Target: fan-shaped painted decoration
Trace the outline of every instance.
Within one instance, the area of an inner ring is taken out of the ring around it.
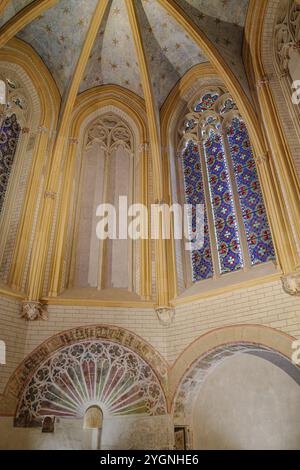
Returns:
[[[148,364],[137,354],[121,345],[111,342],[110,341],[86,341],[61,349],[45,361],[34,374],[24,390],[19,405],[15,422],[15,426],[27,427],[40,425],[44,416],[83,418],[86,410],[93,405],[98,405],[105,415],[116,416],[139,414],[154,416],[166,414],[166,404],[164,395],[158,379]]]

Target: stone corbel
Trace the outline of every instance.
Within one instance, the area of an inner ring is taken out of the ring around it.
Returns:
[[[294,296],[300,296],[300,271],[286,275],[282,277],[282,283],[284,291],[288,294]]]
[[[21,317],[27,321],[48,320],[48,313],[45,305],[41,304],[40,302],[32,301],[24,301],[22,305]]]
[[[175,315],[175,309],[172,307],[168,306],[165,306],[161,307],[157,307],[155,310],[156,313],[159,321],[162,325],[166,326],[170,326],[172,323],[174,319]]]

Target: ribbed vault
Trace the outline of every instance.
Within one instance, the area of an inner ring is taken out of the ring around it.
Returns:
[[[102,0],[63,0],[49,1],[12,0],[3,2],[3,11],[0,19],[1,33],[6,33],[3,42],[15,35],[30,44],[45,62],[56,81],[62,95],[66,94],[86,40],[97,5],[106,1]],[[178,80],[194,65],[208,61],[207,57],[191,37],[167,9],[162,1],[154,0],[133,0],[136,9],[148,65],[151,71],[151,80],[157,105],[160,107]],[[106,84],[114,84],[122,86],[143,97],[143,90],[140,67],[135,48],[132,29],[124,0],[109,0],[97,29],[97,34],[93,42],[79,88],[80,93],[95,86]],[[248,4],[248,0],[239,1],[231,0],[178,0],[174,2],[166,2],[181,8],[194,25],[200,29],[222,56],[226,63],[233,71],[243,87],[247,88],[241,55],[244,27]]]

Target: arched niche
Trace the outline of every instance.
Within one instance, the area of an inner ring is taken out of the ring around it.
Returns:
[[[89,448],[92,449],[97,450],[101,448],[101,437],[103,425],[104,425],[103,420],[103,412],[99,406],[93,405],[88,408],[85,413],[83,425],[84,433],[85,448]]]
[[[175,426],[180,426],[190,431],[187,435],[190,447],[198,449],[215,448],[231,449],[236,447],[241,449],[260,448],[270,448],[277,445],[287,448],[294,446],[297,433],[289,423],[291,417],[290,410],[285,410],[288,406],[287,397],[289,396],[295,407],[300,397],[300,370],[291,360],[293,352],[293,338],[273,329],[254,325],[241,325],[216,330],[203,335],[185,350],[175,364],[172,371],[170,388],[174,390],[173,409]],[[280,438],[281,430],[277,419],[273,419],[273,423],[264,423],[259,414],[254,418],[260,409],[272,422],[272,416],[280,413],[282,424],[289,435],[288,439]],[[248,430],[238,429],[245,425],[243,417],[253,414],[252,427]],[[256,389],[258,382],[265,389],[264,402],[262,396],[257,396]],[[270,425],[274,427],[274,440],[269,435]],[[218,403],[223,404],[223,411],[218,409],[216,416],[213,410],[218,408]],[[246,405],[243,396],[247,397],[249,408],[242,411]],[[255,426],[259,427],[257,434],[261,442],[256,439]],[[199,423],[203,419],[203,426]],[[230,393],[231,382],[233,387]]]
[[[96,405],[93,405],[88,408],[85,413],[84,418],[83,428],[86,429],[95,429],[99,430],[102,429],[103,423],[103,413],[100,407]]]
[[[138,201],[140,159],[139,148],[140,143],[137,129],[130,117],[114,106],[108,106],[88,118],[83,125],[82,134],[83,145],[78,150],[77,156],[78,160],[77,179],[74,188],[78,187],[78,192],[74,198],[73,214],[75,213],[74,225],[75,235],[71,253],[69,283],[68,287],[83,288],[111,289],[116,288],[123,289],[133,292],[138,292],[140,280],[139,251],[139,245],[128,239],[120,240],[117,232],[115,240],[99,240],[96,232],[97,224],[100,219],[96,217],[97,208],[101,204],[110,204],[115,210],[117,230],[119,226],[118,222],[120,213],[119,204],[119,197],[126,198],[128,206]]]
[[[70,137],[66,150],[66,161],[62,181],[65,190],[61,195],[56,229],[56,237],[50,247],[49,254],[49,261],[52,265],[50,276],[45,278],[45,287],[48,291],[50,296],[56,296],[63,292],[72,297],[75,291],[75,295],[84,298],[89,294],[86,288],[76,288],[76,250],[79,209],[79,196],[78,188],[82,182],[80,179],[84,170],[83,166],[88,134],[90,126],[97,125],[106,113],[116,116],[118,121],[129,130],[131,143],[120,144],[118,152],[129,157],[123,158],[123,163],[130,166],[131,177],[130,198],[135,202],[147,205],[151,195],[151,163],[147,156],[147,132],[145,108],[144,101],[133,93],[115,85],[104,85],[87,91],[78,96],[74,109],[70,132]],[[128,244],[128,265],[126,270],[128,274],[128,288],[123,288],[118,299],[122,300],[150,300],[151,296],[152,284],[150,252],[150,240],[137,240]],[[111,281],[106,284],[105,277],[101,268],[102,261],[98,259],[98,267],[93,270],[94,287],[90,287],[93,296],[99,300],[116,298]],[[100,142],[92,138],[90,151],[98,147],[101,154],[105,147]],[[101,243],[96,243],[97,250],[102,252]],[[121,185],[129,182],[125,178]],[[106,289],[108,283],[112,288]],[[101,157],[98,161],[101,167]],[[98,278],[95,282],[98,270]]]

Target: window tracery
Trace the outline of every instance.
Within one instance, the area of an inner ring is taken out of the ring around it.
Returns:
[[[179,148],[184,184],[185,202],[189,204],[203,204],[205,213],[204,242],[202,249],[191,253],[192,277],[194,282],[222,275],[274,260],[275,256],[273,244],[255,161],[246,126],[231,96],[220,88],[205,90],[190,106],[179,132],[181,136]],[[191,230],[195,230],[195,215],[190,220]]]

